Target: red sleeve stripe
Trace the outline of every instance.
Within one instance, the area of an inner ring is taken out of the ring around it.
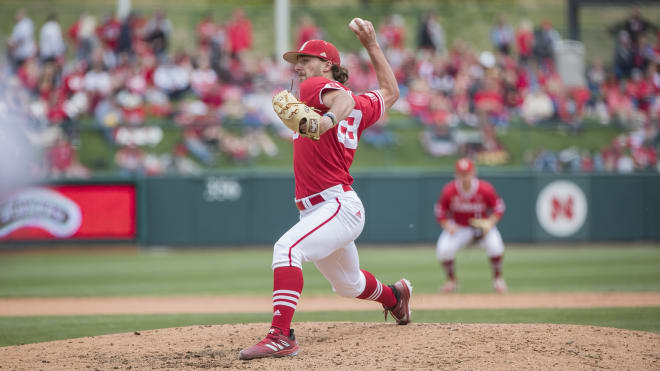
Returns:
[[[335,90],[344,90],[340,87],[336,85],[333,85],[333,83],[327,83],[320,89],[319,94],[319,101],[322,105],[327,107],[324,103],[322,99],[322,97],[324,90],[328,89]]]
[[[441,206],[439,204],[435,204],[434,207],[434,213],[436,217],[441,219],[445,217],[445,213]]]
[[[506,208],[506,207],[502,199],[500,198],[497,199],[494,209],[494,212],[501,215],[502,214],[503,214]]]
[[[384,101],[384,100],[379,90],[375,90],[368,92],[374,94],[378,100],[380,105],[380,113],[378,118],[376,121],[380,120],[383,116],[385,112]]]

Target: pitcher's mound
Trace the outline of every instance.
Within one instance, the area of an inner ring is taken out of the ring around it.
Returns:
[[[590,369],[641,370],[660,369],[660,335],[646,332],[578,325],[511,324],[459,324],[415,323],[405,326],[397,326],[391,323],[308,323],[294,324],[301,351],[297,357],[245,361],[238,360],[239,350],[260,341],[268,329],[269,324],[255,324],[200,326],[166,329],[65,340],[0,348],[1,369],[33,370],[38,369],[237,369],[286,370],[329,369],[527,369]]]

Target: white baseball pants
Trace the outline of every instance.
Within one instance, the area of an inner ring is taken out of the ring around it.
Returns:
[[[447,230],[443,230],[437,242],[436,251],[437,258],[440,262],[448,260],[453,260],[458,250],[471,243],[474,237],[474,232],[471,227],[461,226],[457,226],[457,230],[454,234],[450,234]],[[488,257],[493,257],[502,255],[504,251],[504,246],[502,238],[496,227],[493,227],[477,244],[479,247],[484,248]]]
[[[364,291],[366,283],[365,277],[360,270],[358,252],[354,241],[363,230],[365,221],[365,211],[361,200],[353,190],[344,192],[341,186],[335,186],[327,189],[320,193],[325,201],[301,211],[300,220],[283,235],[274,245],[274,250],[272,268],[291,266],[302,268],[302,263],[311,261],[331,284],[334,291],[341,296],[352,297],[357,297]],[[305,205],[310,204],[306,201],[315,196],[313,195],[303,200]]]

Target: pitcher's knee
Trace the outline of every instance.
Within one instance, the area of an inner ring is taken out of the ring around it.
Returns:
[[[290,249],[287,245],[283,244],[278,241],[274,246],[273,254],[272,269],[279,268],[277,267],[292,266],[302,268],[302,264],[303,258],[302,253],[294,248]]]

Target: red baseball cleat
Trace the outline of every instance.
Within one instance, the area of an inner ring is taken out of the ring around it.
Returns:
[[[290,330],[290,336],[285,336],[279,328],[272,327],[266,337],[258,343],[248,348],[241,350],[239,354],[239,359],[244,360],[249,360],[253,359],[271,357],[275,358],[287,356],[293,356],[297,355],[299,347],[294,335],[293,329]]]
[[[398,325],[405,325],[410,322],[411,312],[409,301],[411,297],[413,287],[409,281],[404,278],[394,284],[389,286],[393,291],[398,302],[392,307],[387,307],[383,306],[386,320],[389,312],[396,321]]]

